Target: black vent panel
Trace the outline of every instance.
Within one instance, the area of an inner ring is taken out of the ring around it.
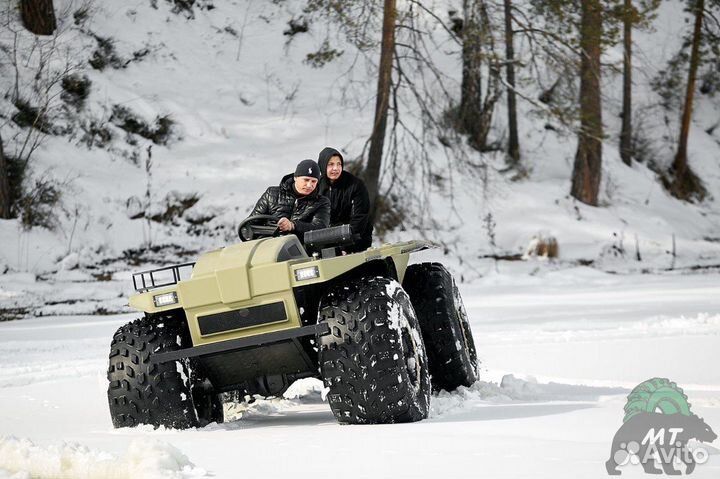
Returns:
[[[283,301],[269,304],[247,308],[216,314],[199,317],[198,322],[201,334],[206,335],[265,324],[283,321],[288,318]]]

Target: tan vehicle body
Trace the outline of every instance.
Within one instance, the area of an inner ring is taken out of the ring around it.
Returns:
[[[477,359],[466,313],[452,275],[440,263],[418,263],[408,266],[410,254],[434,246],[422,240],[383,245],[347,255],[342,250],[354,241],[348,224],[304,234],[305,247],[295,235],[279,236],[273,223],[244,230],[248,222],[272,219],[256,215],[239,226],[239,236],[246,241],[203,254],[193,263],[175,265],[132,274],[136,294],[130,297],[129,305],[145,315],[118,328],[112,338],[108,360],[108,404],[114,427],[132,427],[142,424],[183,429],[224,421],[226,402],[250,401],[257,397],[281,397],[296,380],[319,378],[328,389],[327,402],[337,421],[346,424],[386,424],[418,421],[428,417],[431,389],[450,391],[477,381]]]
[[[185,314],[194,346],[204,345],[301,327],[300,312],[292,289],[332,280],[359,267],[377,261],[391,263],[398,281],[402,282],[408,263],[410,253],[428,248],[432,244],[421,241],[411,241],[384,245],[356,253],[328,258],[308,257],[296,236],[291,235],[235,244],[202,255],[194,265],[190,278],[179,281],[175,284],[131,296],[129,302],[131,307],[149,314],[159,313],[182,308]],[[243,311],[260,306],[276,305],[281,302],[285,313],[276,308],[277,321],[256,325],[244,325],[241,315]],[[234,312],[241,312],[233,319],[230,315],[228,321],[237,321],[237,328],[215,332],[202,329],[203,318]],[[155,298],[161,295],[175,292],[177,303],[156,307]],[[286,251],[293,251],[292,258],[282,261],[277,261]],[[308,279],[298,276],[298,272],[313,273]]]

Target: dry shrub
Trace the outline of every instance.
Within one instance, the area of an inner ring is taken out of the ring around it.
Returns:
[[[557,258],[559,254],[558,242],[554,236],[544,233],[538,233],[534,235],[529,243],[523,258],[526,259],[534,257]]]

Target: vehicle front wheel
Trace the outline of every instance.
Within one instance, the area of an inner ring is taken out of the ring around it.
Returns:
[[[185,323],[181,319],[172,317],[150,318],[145,317],[129,323],[119,328],[113,336],[109,358],[108,376],[109,384],[107,395],[112,422],[115,427],[131,427],[143,424],[183,429],[200,425],[191,392],[191,372],[187,360],[156,363],[151,360],[156,353],[178,350],[189,341]],[[218,412],[211,407],[203,407],[210,416],[213,412],[218,418]],[[209,396],[205,396],[207,402],[213,403]],[[195,391],[195,396],[199,399],[199,391]]]
[[[329,334],[318,336],[320,372],[326,387],[329,388],[328,401],[337,420],[342,423],[357,424],[379,424],[420,421],[428,416],[431,389],[425,349],[416,316],[408,295],[396,281],[381,276],[350,281],[333,288],[321,301],[318,321],[329,325]]]

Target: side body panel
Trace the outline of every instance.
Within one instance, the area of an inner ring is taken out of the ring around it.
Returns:
[[[181,308],[185,311],[193,343],[196,346],[301,327],[300,313],[292,288],[328,282],[371,261],[390,259],[394,264],[399,280],[403,280],[410,253],[431,247],[430,243],[413,241],[393,244],[387,244],[358,253],[323,259],[308,257],[295,236],[283,236],[236,244],[204,254],[196,262],[190,279],[181,281],[172,286],[135,295],[130,298],[130,306],[148,313],[155,313]],[[171,291],[177,292],[178,304],[159,308],[154,305],[153,296]],[[248,320],[256,311],[281,311],[277,303],[283,303],[285,315],[276,315],[261,324]],[[222,323],[225,329],[209,333],[200,324],[209,318],[215,323]],[[310,276],[300,274],[297,270],[312,271]]]

